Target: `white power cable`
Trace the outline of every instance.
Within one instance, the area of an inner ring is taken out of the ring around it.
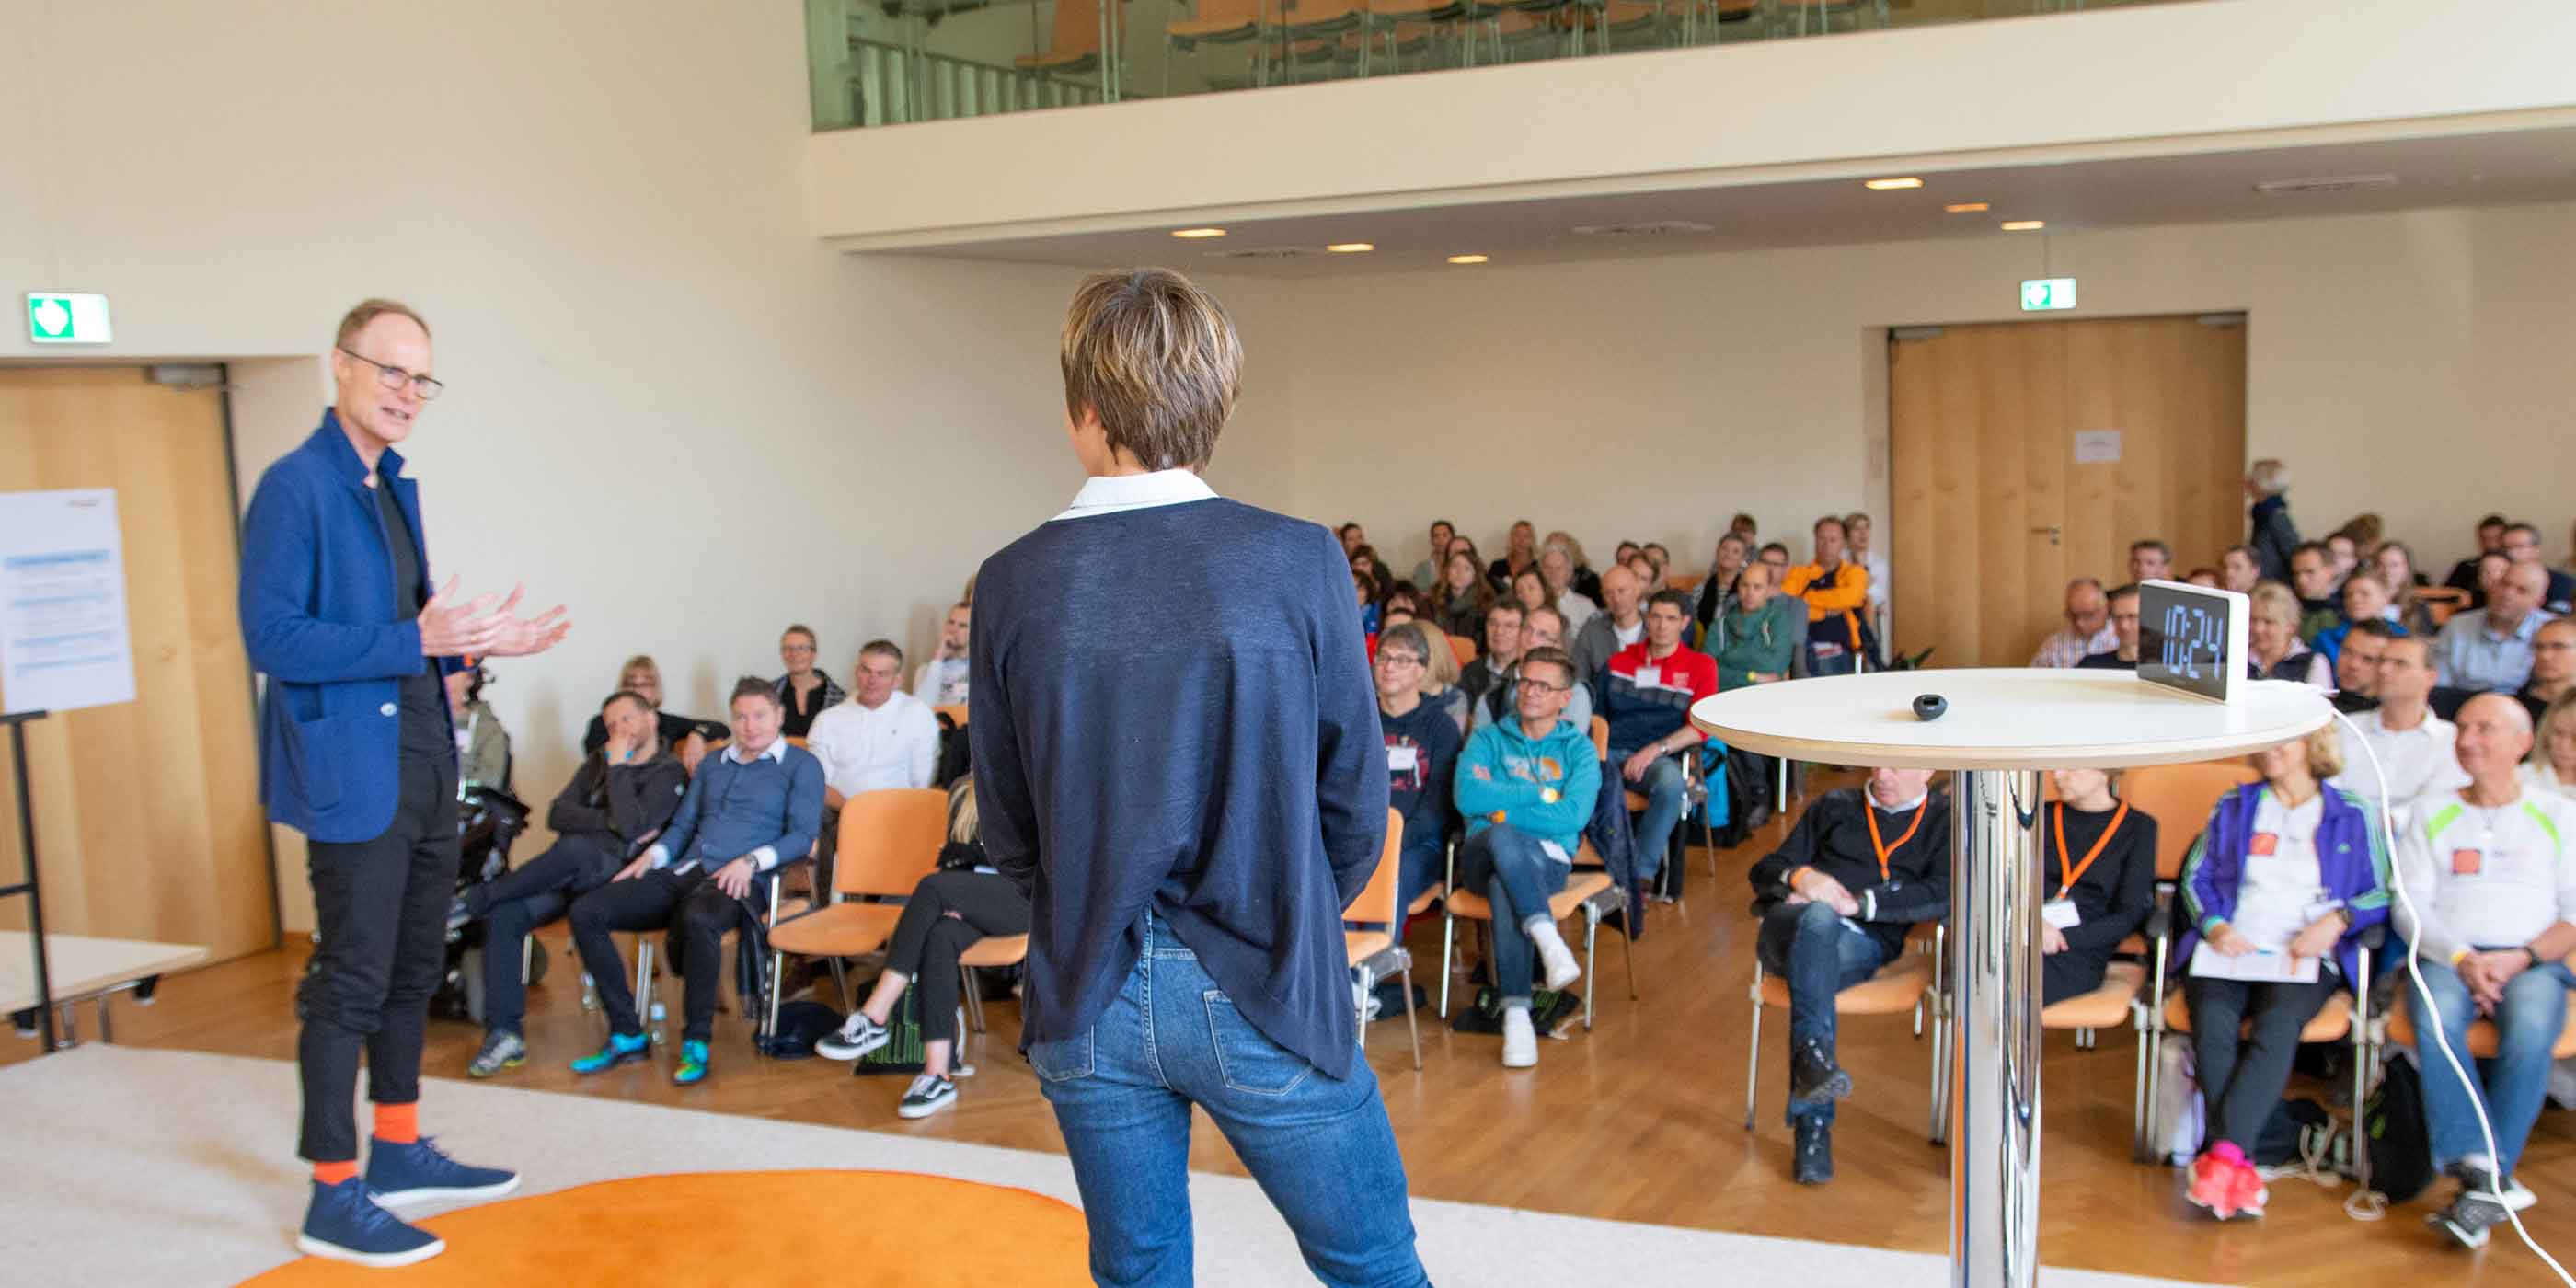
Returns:
[[[2420,1062],[2423,1036],[2428,1029],[2449,1067],[2469,1092],[2487,1150],[2489,1195],[2504,1212],[2520,1240],[2570,1288],[2576,1288],[2576,1279],[2531,1236],[2501,1190],[2503,1176],[2500,1151],[2480,1086],[2450,1045],[2436,1003],[2424,981],[2418,956],[2410,942],[2405,953],[2409,979],[2433,1024],[2416,1026],[2416,1055]],[[2397,868],[2397,848],[2388,781],[2372,747],[2357,725],[2338,709],[2332,714],[2352,733],[2352,742],[2360,747],[2378,783],[2377,812],[2390,865],[2389,882],[2394,899],[2403,904],[2409,917],[2421,925],[2421,913],[2413,907]],[[2360,1220],[2376,1220],[2387,1202],[2384,1195],[2364,1191],[2347,1201],[2347,1213]],[[2362,1105],[2355,1104],[2355,1150],[2367,1150]],[[2364,1204],[2365,1212],[2352,1211],[2355,1201]]]

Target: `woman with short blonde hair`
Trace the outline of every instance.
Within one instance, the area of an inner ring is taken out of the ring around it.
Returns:
[[[2272,581],[2259,582],[2252,594],[2248,623],[2249,664],[2252,678],[2300,680],[2319,688],[2333,689],[2332,667],[2325,658],[2306,647],[2299,637],[2298,626],[2302,610],[2297,598],[2285,585]]]

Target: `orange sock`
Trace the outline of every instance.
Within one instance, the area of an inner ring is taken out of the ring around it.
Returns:
[[[316,1181],[325,1185],[335,1185],[355,1177],[358,1173],[357,1164],[353,1161],[318,1162],[313,1165],[313,1176]]]
[[[417,1102],[397,1104],[375,1104],[373,1134],[377,1139],[396,1144],[414,1143],[418,1139],[417,1116]]]

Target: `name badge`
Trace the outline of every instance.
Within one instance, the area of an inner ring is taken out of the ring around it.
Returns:
[[[2073,900],[2065,897],[2044,902],[2042,906],[2042,915],[2046,923],[2061,930],[2072,929],[2081,924],[2080,914]]]
[[[2451,857],[2451,873],[2457,876],[2473,876],[2481,873],[2483,866],[2483,855],[2481,850],[2473,848],[2460,848],[2453,851]]]
[[[1635,673],[1635,683],[1640,687],[1659,687],[1661,683],[1660,668],[1655,666],[1641,666]]]
[[[1419,749],[1411,745],[1389,746],[1387,753],[1391,773],[1409,773],[1415,771],[1419,764]]]
[[[2265,832],[2259,832],[2254,834],[2249,845],[2249,853],[2256,856],[2270,856],[2277,852],[2279,838],[2277,834]]]

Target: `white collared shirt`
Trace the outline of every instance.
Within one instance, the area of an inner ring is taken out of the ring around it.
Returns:
[[[1061,521],[1211,499],[1218,495],[1196,472],[1185,469],[1172,469],[1132,475],[1090,477],[1076,495],[1069,508],[1049,521]]]
[[[2353,727],[2374,755],[2387,783],[2383,792],[2379,775],[2372,772],[2369,759],[2358,754],[2347,756],[2344,770],[2328,781],[2373,804],[2383,799],[2397,808],[2397,823],[2403,828],[2409,804],[2427,793],[2448,792],[2467,785],[2470,780],[2455,758],[2456,726],[2426,711],[2417,725],[2401,731],[2386,727],[2384,707],[2352,717]]]
[[[869,790],[930,787],[935,771],[939,740],[938,721],[930,706],[911,694],[895,689],[879,707],[867,708],[854,696],[818,715],[807,734],[807,749],[821,761],[827,786],[846,798]]]

